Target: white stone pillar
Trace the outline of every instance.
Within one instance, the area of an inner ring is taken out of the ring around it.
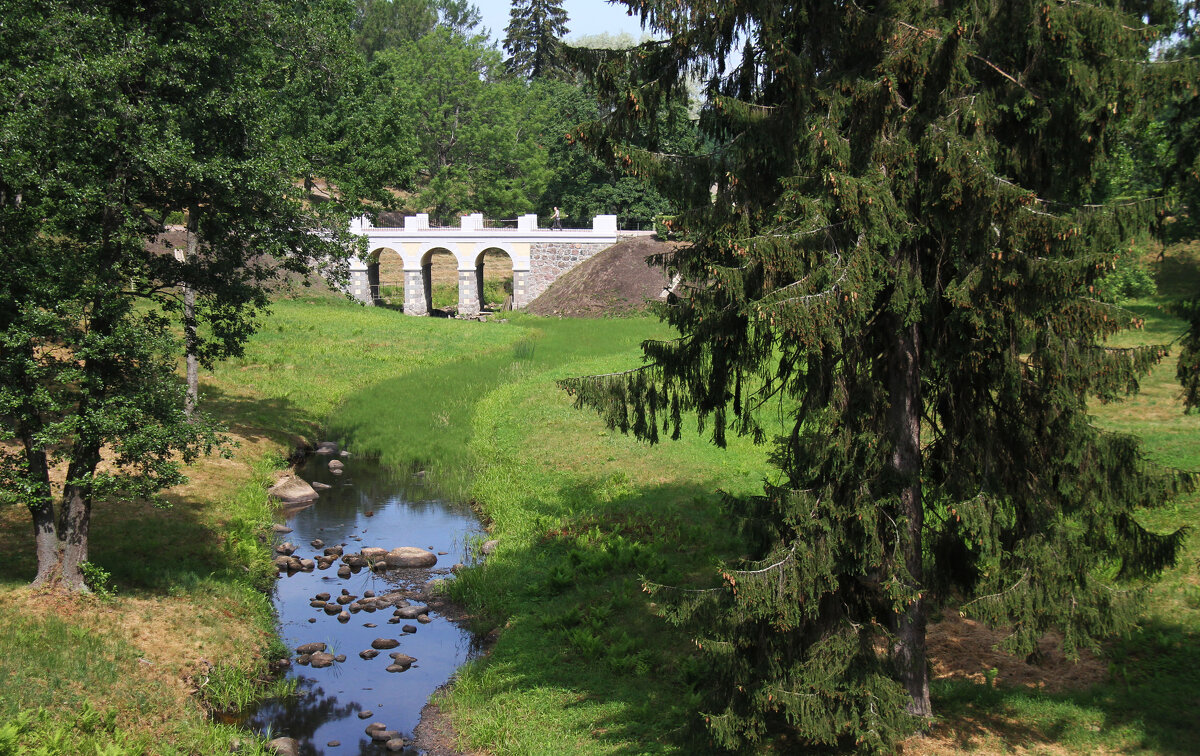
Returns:
[[[428,302],[425,271],[421,269],[412,270],[406,269],[404,273],[405,288],[404,311],[405,315],[426,316],[430,314]]]
[[[531,300],[528,295],[530,270],[526,269],[516,269],[514,266],[513,273],[513,308],[518,309],[527,306]]]
[[[477,286],[476,269],[459,269],[458,274],[459,291],[458,302],[458,315],[467,317],[478,315],[480,311],[480,292]]]
[[[349,273],[349,292],[353,298],[369,306],[374,304],[371,292],[368,270],[364,268],[357,270],[352,269]]]

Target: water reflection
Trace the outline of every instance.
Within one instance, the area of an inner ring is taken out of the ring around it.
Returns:
[[[340,561],[328,569],[280,577],[272,594],[283,640],[290,649],[315,640],[326,644],[329,654],[345,654],[346,661],[321,670],[295,665],[288,674],[296,679],[303,696],[263,703],[249,718],[250,726],[272,737],[289,736],[299,740],[302,754],[385,754],[384,744],[373,742],[365,732],[367,724],[380,721],[410,742],[422,708],[433,691],[449,679],[456,667],[480,652],[480,639],[432,611],[428,625],[405,619],[391,624],[392,610],[357,612],[345,623],[309,604],[317,593],[364,595],[367,590],[379,595],[398,590],[420,592],[427,572],[401,571],[379,574],[363,569],[341,579],[336,573]],[[298,558],[316,558],[325,546],[343,545],[347,554],[371,545],[387,549],[413,545],[439,553],[433,576],[449,579],[448,567],[468,560],[468,539],[482,532],[468,505],[418,497],[424,490],[420,485],[396,478],[370,460],[347,458],[342,476],[333,475],[327,468],[328,457],[315,456],[298,473],[306,480],[331,485],[314,505],[292,513],[285,523],[294,531],[278,538],[296,544]],[[373,659],[361,659],[358,653],[369,648],[375,638],[393,638],[401,643],[395,650],[418,659],[405,672],[387,672],[389,649]],[[415,633],[404,633],[404,624],[418,628]],[[357,716],[366,710],[373,713],[366,719]],[[311,545],[315,538],[324,543],[320,548]]]

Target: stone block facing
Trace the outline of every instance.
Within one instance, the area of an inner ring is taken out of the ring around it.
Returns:
[[[404,270],[405,292],[404,313],[408,315],[429,315],[427,303],[424,280],[424,271],[420,270]]]
[[[371,291],[368,270],[350,270],[348,286],[350,295],[359,301],[369,306],[374,304]]]
[[[533,299],[528,294],[528,283],[530,276],[530,270],[521,270],[513,269],[513,308],[520,308],[524,307]]]
[[[530,245],[530,267],[529,276],[525,286],[525,298],[522,302],[516,294],[517,290],[516,270],[514,272],[514,306],[523,307],[546,290],[554,280],[583,261],[612,245],[607,243],[577,243],[535,242]]]
[[[478,278],[476,270],[459,270],[458,275],[458,314],[464,316],[473,316],[480,313],[480,292],[478,288]]]

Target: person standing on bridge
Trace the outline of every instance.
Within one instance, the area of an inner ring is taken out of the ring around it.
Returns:
[[[553,209],[552,219],[552,223],[551,228],[554,230],[562,230],[561,219],[559,208],[555,205]]]

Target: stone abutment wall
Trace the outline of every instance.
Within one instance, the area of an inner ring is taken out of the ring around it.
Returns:
[[[611,246],[606,243],[535,242],[530,245],[530,269],[526,284],[524,301],[518,306],[523,306],[540,295],[559,277],[585,260]]]

